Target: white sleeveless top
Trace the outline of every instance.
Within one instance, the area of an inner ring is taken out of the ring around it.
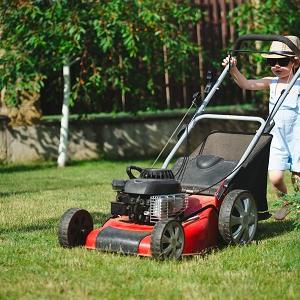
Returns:
[[[300,78],[298,78],[294,85],[280,107],[279,110],[286,109],[294,109],[300,106]],[[270,112],[280,96],[280,90],[276,90],[279,78],[277,77],[276,77],[272,79],[270,86],[269,110]]]

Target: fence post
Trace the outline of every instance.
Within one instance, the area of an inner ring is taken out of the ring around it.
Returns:
[[[202,54],[203,48],[201,40],[202,31],[201,24],[202,21],[200,20],[196,25],[196,33],[198,49],[198,62],[199,80],[200,86],[199,86],[202,97],[204,96],[204,85],[202,82],[202,81],[204,77],[204,67],[203,56]],[[199,10],[201,10],[200,4],[200,0],[197,0],[196,3],[198,6]]]
[[[165,78],[166,94],[167,108],[169,109],[171,107],[170,98],[170,92],[169,77],[169,73],[167,65],[168,63],[168,56],[167,49],[166,45],[163,45],[163,53],[165,69]]]
[[[124,87],[124,77],[122,74],[120,78],[121,80],[121,95],[122,107],[122,111],[124,111],[125,113],[126,107],[126,97]],[[119,66],[122,73],[123,70],[123,59],[122,55],[119,55]]]
[[[64,90],[64,94],[62,110],[61,126],[60,133],[60,140],[58,152],[58,157],[57,162],[59,167],[64,167],[67,159],[68,134],[69,111],[69,107],[70,87],[70,63],[67,59],[63,67]]]

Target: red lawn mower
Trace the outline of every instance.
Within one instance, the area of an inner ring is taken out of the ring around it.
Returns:
[[[142,169],[136,166],[130,166],[126,169],[129,179],[112,181],[112,186],[116,193],[116,199],[111,204],[111,217],[99,228],[93,229],[93,218],[85,209],[71,208],[64,213],[60,221],[58,235],[60,245],[67,247],[83,246],[92,249],[153,257],[159,259],[178,259],[182,256],[197,254],[209,248],[217,245],[220,236],[226,244],[246,244],[252,241],[256,235],[258,221],[269,217],[266,195],[269,149],[272,137],[269,133],[273,125],[274,116],[300,74],[300,68],[285,91],[280,97],[266,120],[258,117],[246,116],[203,114],[205,108],[231,67],[227,65],[214,85],[207,85],[205,98],[180,136],[178,141],[164,162],[161,169],[149,168]],[[170,170],[168,166],[180,147],[187,138],[194,126],[203,119],[235,120],[249,122],[257,122],[259,126],[256,132],[250,133],[215,131],[210,133],[192,153],[178,159]],[[245,51],[239,49],[243,41],[278,41],[286,43],[300,59],[300,50],[286,37],[274,35],[246,35],[237,39],[232,55]],[[198,95],[194,95],[194,102]]]

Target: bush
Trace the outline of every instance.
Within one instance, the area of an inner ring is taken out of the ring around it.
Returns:
[[[119,99],[126,94],[130,94],[133,99],[142,99],[131,103],[131,110],[144,109],[153,102],[147,100],[160,99],[162,91],[154,83],[163,76],[166,67],[174,78],[181,78],[182,72],[187,72],[191,65],[186,63],[190,55],[197,51],[197,47],[192,43],[187,29],[190,24],[194,24],[200,19],[200,13],[193,8],[187,0],[180,1],[160,0],[162,1],[146,0],[140,1],[108,0],[91,1],[85,0],[67,1],[69,0],[43,1],[17,0],[19,1],[2,1],[0,5],[0,27],[1,31],[0,48],[5,50],[0,60],[0,88],[7,87],[6,100],[13,105],[18,105],[20,101],[18,94],[20,90],[36,88],[38,93],[46,82],[47,86],[47,98],[55,99],[54,87],[59,86],[62,91],[62,86],[60,74],[64,63],[79,56],[79,63],[73,66],[72,72],[74,76],[73,81],[72,98],[74,102],[80,101],[93,107],[97,107],[96,111],[119,110],[121,106]],[[167,52],[167,60],[164,59],[163,46]]]

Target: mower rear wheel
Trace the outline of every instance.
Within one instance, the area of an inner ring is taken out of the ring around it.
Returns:
[[[87,235],[93,230],[93,221],[92,217],[89,212],[83,209],[75,208],[70,208],[65,212],[61,218],[59,225],[58,232],[58,236],[59,244],[64,247],[70,247],[68,248],[84,245]]]
[[[246,244],[252,241],[255,235],[257,228],[258,216],[257,212],[256,203],[253,197],[249,191],[243,190],[233,190],[227,194],[222,202],[219,214],[219,221],[218,223],[219,231],[224,241],[228,244]]]
[[[151,242],[150,246],[152,255],[154,258],[163,260],[164,259],[180,259],[183,251],[184,245],[184,231],[181,223],[175,220],[169,220],[171,219],[157,222],[151,235]]]

